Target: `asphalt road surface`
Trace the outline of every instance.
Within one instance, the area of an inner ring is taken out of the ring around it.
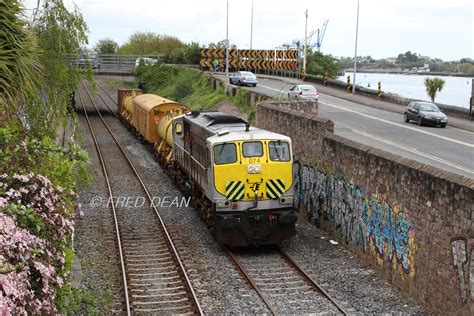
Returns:
[[[334,123],[334,132],[338,135],[368,145],[445,170],[474,179],[474,132],[464,130],[449,125],[445,128],[440,128],[423,126],[419,127],[414,122],[405,123],[401,114],[364,105],[325,94],[319,94],[319,115],[331,119]],[[273,97],[285,97],[292,84],[278,80],[260,78],[257,87],[247,89],[266,94]]]

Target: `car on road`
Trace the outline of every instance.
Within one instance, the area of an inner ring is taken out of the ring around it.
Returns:
[[[409,122],[411,120],[416,121],[419,126],[426,124],[426,125],[441,126],[442,128],[446,127],[448,120],[447,116],[440,110],[436,104],[429,102],[415,101],[411,101],[408,105],[406,110],[404,114],[404,118],[405,122]]]
[[[288,93],[288,98],[290,99],[309,100],[318,101],[319,95],[319,93],[315,87],[311,85],[296,85],[291,88],[290,89]]]
[[[258,83],[256,75],[251,72],[245,71],[238,71],[229,77],[229,83],[232,84],[245,85],[249,85],[255,87]]]
[[[139,57],[141,58],[137,58],[135,62],[135,67],[138,67],[142,62],[145,65],[153,65],[157,63],[158,61],[157,59],[145,57]]]

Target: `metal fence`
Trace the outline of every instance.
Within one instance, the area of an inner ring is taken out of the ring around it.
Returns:
[[[160,56],[154,55],[132,55],[110,54],[82,54],[80,55],[74,55],[68,56],[69,61],[79,67],[85,68],[89,64],[96,74],[132,74],[137,64],[137,60],[148,58],[158,61]]]

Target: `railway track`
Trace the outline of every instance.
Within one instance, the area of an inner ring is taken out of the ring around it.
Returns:
[[[345,315],[349,314],[335,300],[302,269],[298,265],[293,259],[279,248],[264,249],[260,248],[253,251],[242,253],[225,248],[226,252],[241,273],[254,289],[273,315],[286,314],[295,314],[320,312],[339,313]],[[96,80],[96,84],[106,96],[104,97],[99,94],[100,99],[111,113],[118,117],[113,109],[107,103],[111,100],[116,106],[116,102],[101,82]]]
[[[277,246],[276,248],[270,248],[241,251],[224,248],[227,254],[247,281],[255,290],[273,315],[290,314],[324,313],[328,312],[332,314],[337,313],[348,315],[348,312],[339,304],[287,254]]]
[[[114,220],[116,239],[120,262],[123,284],[123,310],[127,315],[145,313],[168,314],[203,314],[201,307],[179,254],[169,233],[157,209],[152,203],[152,198],[140,175],[125,151],[102,116],[83,80],[82,87],[78,93],[78,97],[97,151],[109,194],[107,205],[111,208]],[[146,196],[149,200],[143,206],[135,207],[122,203],[116,203],[118,196]],[[85,93],[97,115],[89,116],[86,108]]]

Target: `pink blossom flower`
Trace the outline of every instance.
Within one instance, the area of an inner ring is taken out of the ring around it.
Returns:
[[[0,208],[2,208],[6,206],[8,202],[7,199],[6,199],[2,197],[0,197]]]

